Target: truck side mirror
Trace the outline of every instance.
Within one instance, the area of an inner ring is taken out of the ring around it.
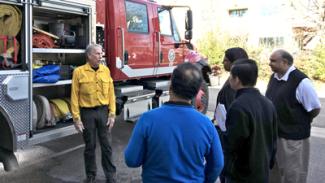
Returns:
[[[188,30],[186,31],[185,32],[185,39],[187,40],[191,40],[192,38],[192,30]]]
[[[192,10],[187,10],[186,15],[185,24],[185,28],[187,31],[192,30],[193,25]]]

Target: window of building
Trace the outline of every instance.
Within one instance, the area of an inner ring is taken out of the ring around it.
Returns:
[[[241,17],[245,16],[248,10],[249,9],[246,8],[242,9],[232,9],[228,11],[230,17]]]
[[[281,4],[279,3],[280,4],[274,3],[264,3],[264,5],[263,3],[259,9],[259,14],[264,17],[270,17],[278,15],[281,13]]]
[[[147,8],[145,4],[136,3],[134,2],[127,1],[125,2],[126,8],[126,16],[127,28],[129,32],[136,32],[143,33],[147,33],[149,32],[148,27],[148,21]]]
[[[273,48],[274,47],[283,46],[284,42],[284,38],[282,37],[262,37],[264,38],[259,38],[259,45],[262,46]]]

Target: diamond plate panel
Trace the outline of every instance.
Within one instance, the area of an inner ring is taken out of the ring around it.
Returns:
[[[6,112],[10,119],[10,122],[13,124],[17,139],[17,148],[21,148],[25,147],[28,143],[29,133],[29,119],[30,111],[29,100],[27,99],[14,101],[5,95],[5,92],[3,92],[4,86],[2,83],[9,75],[9,74],[0,74],[0,105]],[[18,72],[15,74],[10,74],[12,76],[24,76],[28,77],[28,73],[24,73]]]

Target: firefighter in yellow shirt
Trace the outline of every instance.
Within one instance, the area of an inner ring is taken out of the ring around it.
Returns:
[[[73,73],[71,92],[71,108],[75,127],[78,132],[82,133],[85,144],[84,156],[86,173],[87,177],[86,182],[95,182],[96,172],[96,160],[95,156],[96,140],[96,136],[98,135],[102,153],[102,165],[108,183],[116,183],[116,168],[112,161],[112,149],[108,137],[115,122],[115,112],[116,108],[115,103],[115,96],[113,82],[108,68],[100,63],[102,56],[102,46],[95,44],[89,44],[86,49],[86,55],[87,63],[75,69]]]

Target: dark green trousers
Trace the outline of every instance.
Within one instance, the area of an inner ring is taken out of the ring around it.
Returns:
[[[98,136],[100,147],[101,145],[101,159],[103,170],[108,182],[116,182],[115,178],[116,176],[116,168],[112,160],[112,150],[111,143],[109,139],[110,134],[107,126],[106,125],[108,118],[108,113],[107,106],[98,106],[100,107],[88,108],[81,108],[80,111],[81,119],[85,128],[83,132],[83,137],[85,144],[84,156],[85,166],[86,173],[87,177],[96,177],[97,168],[96,163],[96,156],[95,152],[96,146],[96,137]]]

